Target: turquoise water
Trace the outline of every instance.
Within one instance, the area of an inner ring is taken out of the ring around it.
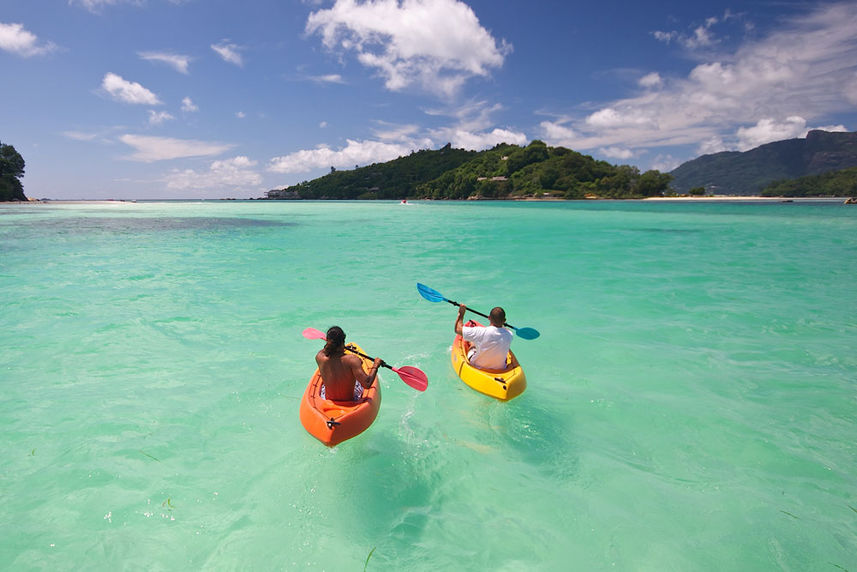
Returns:
[[[837,204],[537,203],[343,203],[218,201],[197,203],[46,204],[0,206],[1,385],[0,568],[14,570],[534,570],[857,570],[857,208]],[[323,329],[337,323],[370,354],[427,372],[430,388],[417,393],[388,370],[381,370],[383,401],[376,423],[361,436],[329,450],[304,432],[296,412],[320,343],[300,336],[305,327]],[[542,337],[512,344],[530,382],[524,395],[504,404],[470,390],[455,377],[448,360],[456,308],[419,297],[417,281],[483,312],[502,304],[512,325],[537,328]]]

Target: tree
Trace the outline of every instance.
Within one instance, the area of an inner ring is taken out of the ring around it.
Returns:
[[[667,190],[672,179],[672,175],[666,173],[662,173],[657,170],[649,170],[642,174],[639,179],[637,186],[637,191],[640,195],[648,197],[661,195]]]
[[[13,146],[4,144],[0,141],[0,201],[19,200],[28,200],[23,192],[23,187],[19,179],[24,176],[25,162],[22,156],[17,152]]]

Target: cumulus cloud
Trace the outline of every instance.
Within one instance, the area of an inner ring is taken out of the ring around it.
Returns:
[[[138,83],[129,81],[114,73],[107,73],[104,77],[102,83],[102,88],[111,96],[118,101],[133,104],[159,105],[162,103],[155,94]]]
[[[718,153],[729,149],[721,137],[715,136],[704,140],[699,145],[697,149],[697,154],[702,155]]]
[[[742,148],[779,138],[802,135],[809,125],[833,114],[854,109],[857,69],[857,3],[822,4],[806,13],[783,21],[780,28],[759,39],[746,42],[734,51],[714,53],[703,59],[684,77],[671,77],[656,90],[642,89],[639,95],[608,103],[586,114],[569,114],[563,121],[545,122],[541,126],[549,144],[561,144],[577,149],[598,149],[619,146],[641,153],[643,149],[694,144],[710,151]]]
[[[180,73],[185,74],[189,74],[189,66],[191,59],[189,56],[160,52],[138,52],[138,56],[143,60],[164,63],[168,65]]]
[[[36,35],[25,29],[23,25],[18,23],[12,23],[8,24],[0,22],[0,50],[6,51],[24,57],[28,57],[44,55],[54,51],[58,48],[52,42],[41,43]]]
[[[313,149],[299,151],[271,159],[268,167],[269,171],[283,174],[308,172],[315,169],[329,167],[346,168],[360,164],[364,165],[379,162],[385,162],[410,153],[411,147],[403,143],[390,143],[370,140],[358,141],[348,139],[345,147],[338,149],[334,149],[326,145],[321,145]]]
[[[196,112],[199,110],[198,106],[194,104],[194,103],[190,97],[183,97],[182,102],[181,110],[188,113],[192,112]]]
[[[212,44],[210,47],[225,61],[241,67],[243,66],[243,59],[240,53],[241,47],[226,40],[225,40],[217,44]]]
[[[788,139],[805,137],[809,130],[806,120],[799,116],[791,116],[780,122],[771,118],[762,118],[754,125],[750,127],[740,127],[737,131],[738,149],[742,151],[751,149],[767,143]],[[848,131],[841,125],[834,125],[814,128],[828,131]]]
[[[165,122],[165,121],[174,119],[174,117],[169,113],[165,111],[148,110],[149,118],[149,125],[159,125]]]
[[[607,157],[613,159],[627,160],[634,157],[634,152],[629,149],[613,146],[615,147],[611,147],[601,148],[599,151],[602,155]]]
[[[320,34],[326,48],[354,54],[360,63],[377,71],[384,79],[387,90],[398,91],[414,86],[445,96],[453,96],[469,78],[488,76],[490,68],[500,68],[511,48],[505,41],[497,42],[481,24],[471,8],[459,0],[378,0],[370,2],[360,2],[356,0],[337,0],[332,7],[311,13],[306,24],[308,34]]]
[[[150,162],[182,158],[218,155],[230,149],[233,145],[195,140],[128,134],[120,136],[120,141],[136,150],[127,159],[144,162]]]
[[[597,111],[586,118],[586,123],[592,127],[601,128],[606,128],[626,126],[651,126],[654,122],[653,118],[647,115],[644,111],[628,107],[622,110],[610,107]]]
[[[528,139],[524,133],[500,128],[496,128],[489,131],[471,131],[459,129],[455,129],[439,130],[435,132],[435,136],[439,136],[437,140],[445,140],[451,143],[453,147],[471,150],[480,150],[487,149],[502,143],[521,145],[528,143]]]
[[[644,88],[649,88],[649,89],[658,87],[662,85],[663,81],[659,73],[653,72],[644,76],[638,80],[639,85]]]
[[[216,189],[226,187],[236,188],[259,187],[262,183],[262,176],[252,168],[257,166],[257,161],[253,161],[244,156],[237,156],[230,159],[213,161],[209,166],[208,170],[197,171],[192,169],[178,170],[173,170],[166,176],[165,181],[167,188],[173,190],[197,190]]]
[[[543,137],[557,145],[564,145],[565,141],[575,141],[578,137],[576,132],[566,124],[568,119],[556,121],[544,121],[540,123],[540,127]]]
[[[660,154],[654,158],[650,168],[665,173],[670,172],[684,162],[675,158],[669,154]]]

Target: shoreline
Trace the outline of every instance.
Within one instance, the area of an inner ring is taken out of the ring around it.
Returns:
[[[479,199],[483,201],[542,202],[618,202],[622,201],[639,202],[759,202],[764,203],[827,202],[844,203],[850,196],[834,197],[780,197],[716,195],[699,197],[686,196],[664,197],[649,197],[634,199],[591,198],[583,199],[567,199],[555,197],[533,198]],[[31,199],[27,201],[1,201],[0,205],[66,204],[108,204],[112,205],[133,204],[139,202],[210,202],[233,201],[244,202],[248,201],[265,202],[280,202],[284,200],[270,199],[195,199]],[[434,199],[406,199],[410,202],[434,201]],[[300,202],[304,199],[287,199],[285,201]],[[355,202],[382,202],[373,200],[361,201],[354,199]],[[326,202],[322,199],[312,199],[313,202]],[[449,202],[460,202],[463,200],[453,200]],[[343,202],[338,199],[334,202]]]

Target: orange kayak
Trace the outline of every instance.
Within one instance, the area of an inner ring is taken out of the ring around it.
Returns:
[[[300,407],[300,419],[303,426],[310,434],[329,447],[335,446],[362,433],[371,425],[377,416],[381,401],[380,386],[377,378],[369,389],[363,389],[361,398],[356,401],[334,401],[323,398],[321,394],[323,386],[320,373],[317,368],[305,391]],[[364,371],[368,372],[373,364],[371,360],[361,358]],[[362,353],[362,349],[355,344],[349,342],[348,347]]]

